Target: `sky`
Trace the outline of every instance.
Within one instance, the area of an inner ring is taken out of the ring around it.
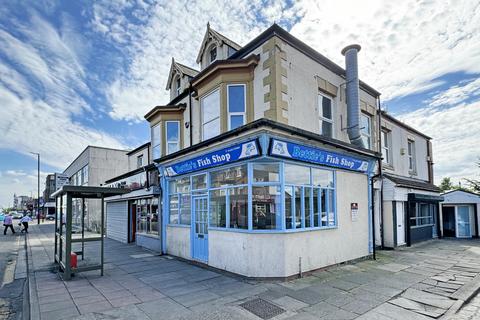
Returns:
[[[143,117],[153,106],[168,103],[168,93],[165,89],[171,58],[197,69],[195,59],[208,22],[216,30],[243,46],[275,22],[341,66],[345,64],[340,51],[346,44],[359,43],[362,47],[359,56],[359,70],[361,79],[382,93],[382,105],[388,112],[433,138],[435,181],[447,176],[457,182],[466,177],[479,177],[480,171],[475,164],[480,155],[480,1],[373,1],[311,0],[289,1],[238,0],[234,1],[59,1],[40,0],[36,1],[2,1],[0,8],[0,207],[12,204],[14,194],[36,195],[37,158],[29,152],[40,152],[43,190],[45,174],[63,171],[88,144],[116,148],[133,148],[149,140],[148,126]]]

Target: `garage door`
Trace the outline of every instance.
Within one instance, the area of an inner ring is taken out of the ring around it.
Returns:
[[[106,231],[107,237],[127,244],[128,234],[128,201],[121,201],[119,202],[108,202],[106,206],[106,211],[107,229]]]

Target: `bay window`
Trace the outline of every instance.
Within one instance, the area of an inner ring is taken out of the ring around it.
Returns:
[[[169,224],[191,225],[191,197],[197,195],[205,195],[208,199],[209,227],[255,231],[282,230],[303,230],[307,229],[336,227],[334,171],[302,165],[278,162],[266,162],[256,161],[233,166],[169,180]]]
[[[227,97],[228,119],[228,129],[232,130],[245,124],[246,122],[246,86],[243,84],[237,84],[233,85],[227,85]]]
[[[317,104],[319,115],[319,122],[320,134],[328,137],[333,138],[333,123],[334,119],[333,114],[333,99],[322,94],[318,94]]]
[[[220,96],[219,89],[217,89],[212,92],[201,99],[202,119],[202,140],[206,140],[210,138],[214,137],[220,134]]]
[[[157,159],[160,158],[161,154],[161,138],[160,123],[159,123],[151,127],[151,135],[152,155],[153,159]]]
[[[175,152],[179,150],[180,150],[180,122],[178,121],[166,121],[165,123],[166,139],[167,148],[166,153],[167,155]]]

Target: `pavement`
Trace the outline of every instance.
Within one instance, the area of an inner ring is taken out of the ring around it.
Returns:
[[[19,232],[21,230],[16,226],[17,232],[12,235],[10,229],[6,235],[0,234],[0,319],[23,319],[23,295],[26,283],[25,283],[27,272],[25,258],[25,236]]]
[[[181,319],[365,319],[381,320],[386,319],[478,319],[480,300],[476,295],[480,286],[480,240],[432,240],[407,248],[379,252],[376,260],[368,260],[331,267],[291,281],[254,281],[204,268],[169,256],[161,256],[132,244],[123,244],[109,239],[105,240],[105,274],[102,278],[97,270],[78,274],[70,281],[62,281],[53,269],[53,224],[32,227],[28,238],[30,313],[33,319]]]

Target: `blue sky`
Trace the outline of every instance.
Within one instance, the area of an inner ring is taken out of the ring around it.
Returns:
[[[451,176],[455,181],[480,174],[473,163],[480,155],[478,145],[480,138],[480,1],[462,1],[460,5],[439,1],[432,2],[407,0],[400,3],[376,1],[277,1],[239,0],[234,2],[210,1],[91,1],[5,1],[0,8],[0,206],[11,204],[13,195],[36,193],[36,160],[29,152],[40,152],[42,156],[42,175],[53,172],[61,172],[88,144],[122,148],[132,148],[149,140],[149,131],[143,115],[154,106],[169,102],[165,86],[172,55],[179,62],[197,68],[195,60],[208,20],[213,28],[240,44],[246,43],[275,22],[340,65],[344,63],[340,51],[347,44],[360,42],[360,77],[381,92],[384,106],[391,113],[434,138],[434,154],[436,178]]]

